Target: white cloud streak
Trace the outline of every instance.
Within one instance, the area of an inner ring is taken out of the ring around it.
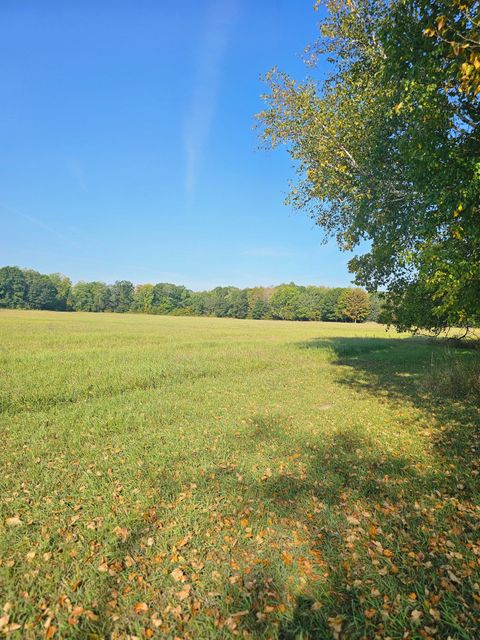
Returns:
[[[86,183],[85,172],[83,167],[77,158],[71,157],[66,160],[66,167],[69,174],[80,190],[88,192],[87,184]]]
[[[191,202],[198,178],[199,168],[203,152],[208,140],[215,112],[218,97],[223,61],[228,42],[230,32],[236,13],[237,5],[236,0],[211,0],[206,13],[205,24],[196,60],[196,64],[191,105],[184,122],[183,133],[186,165],[185,170],[185,190],[188,202]]]

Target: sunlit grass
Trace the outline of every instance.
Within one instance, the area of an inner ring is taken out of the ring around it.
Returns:
[[[14,638],[151,638],[370,638],[386,636],[392,638],[475,638],[479,626],[479,415],[475,401],[466,397],[454,400],[426,380],[432,374],[432,359],[449,357],[441,344],[400,336],[374,324],[299,323],[107,314],[103,315],[0,311],[0,382],[2,487],[0,526],[0,631]],[[476,352],[455,350],[456,362],[479,362]]]

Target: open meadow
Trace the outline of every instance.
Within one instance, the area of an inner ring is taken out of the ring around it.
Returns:
[[[455,389],[448,375],[479,362],[479,353],[471,349],[449,349],[442,343],[400,335],[375,324],[304,323],[119,314],[0,311],[0,423],[1,427],[0,560],[0,633],[14,639],[228,638],[471,639],[480,637],[480,447],[478,398],[466,388]]]

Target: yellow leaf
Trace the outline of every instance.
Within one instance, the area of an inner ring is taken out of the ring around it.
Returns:
[[[140,602],[134,605],[134,612],[137,614],[142,614],[147,612],[148,610],[148,605],[144,602]]]

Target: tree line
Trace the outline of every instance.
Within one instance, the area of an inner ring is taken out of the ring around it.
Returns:
[[[133,285],[130,281],[122,280],[110,285],[99,281],[72,283],[68,277],[57,273],[48,275],[29,269],[7,266],[0,269],[0,307],[66,311],[109,312],[125,313],[130,312],[171,315],[211,316],[218,317],[312,321],[337,321],[348,322],[381,321],[382,303],[380,294],[369,294],[361,288],[333,288],[318,286],[300,286],[293,283],[270,287],[257,287],[241,289],[234,287],[217,287],[209,291],[192,291],[183,286],[167,283]]]

